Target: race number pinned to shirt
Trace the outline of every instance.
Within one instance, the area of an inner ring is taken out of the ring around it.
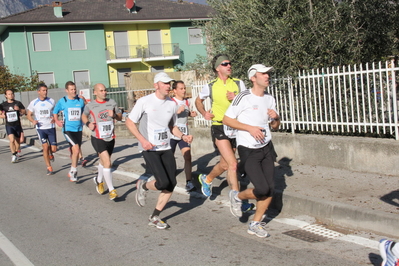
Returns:
[[[188,134],[187,125],[188,124],[177,124],[177,126],[180,131],[181,132],[186,135]]]
[[[77,121],[81,120],[81,108],[68,108],[68,121]]]
[[[113,121],[106,121],[104,122],[98,122],[98,126],[99,136],[101,139],[109,138],[112,137],[113,129],[114,131],[114,126]]]
[[[223,127],[225,135],[231,139],[236,138],[237,130],[237,129],[232,128],[226,125],[223,125]]]
[[[10,122],[14,122],[18,120],[18,116],[16,111],[11,111],[13,112],[8,112],[6,113],[7,117],[7,121]]]
[[[38,115],[39,115],[38,119],[40,120],[41,119],[45,119],[50,118],[50,110],[46,109],[39,109]]]
[[[168,132],[166,128],[162,129],[158,129],[154,130],[154,142],[153,144],[160,148],[166,147],[169,146],[169,136]]]

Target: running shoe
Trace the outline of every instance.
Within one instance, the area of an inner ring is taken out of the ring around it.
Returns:
[[[68,177],[69,177],[71,182],[77,182],[78,180],[77,175],[77,171],[72,172],[71,170],[69,173],[68,171]]]
[[[195,187],[191,181],[187,181],[185,188],[187,192],[189,192],[195,190]]]
[[[147,181],[143,179],[139,179],[136,184],[136,196],[135,194],[136,203],[141,207],[145,206],[146,202],[146,191],[143,187],[143,186]]]
[[[116,189],[112,190],[109,194],[109,199],[111,200],[115,200],[117,197],[118,196],[117,193]]]
[[[55,161],[54,155],[52,154],[50,154],[49,157],[50,161],[53,162]]]
[[[204,174],[200,174],[198,178],[200,183],[201,183],[201,190],[203,194],[207,197],[210,197],[212,193],[212,183],[207,183],[206,180],[206,175]]]
[[[82,167],[85,167],[88,161],[89,160],[84,159],[86,158],[81,158],[80,160]]]
[[[248,201],[242,201],[241,209],[242,213],[246,213],[254,209],[255,208],[255,204],[247,202]]]
[[[150,215],[149,220],[149,224],[147,225],[155,227],[158,229],[166,229],[170,227],[168,224],[160,219],[159,216],[153,216],[152,219]]]
[[[12,158],[11,162],[13,163],[17,163],[18,161],[18,156],[17,155],[13,155]]]
[[[399,265],[399,258],[394,255],[391,249],[396,243],[394,241],[383,239],[381,239],[379,245],[380,254],[383,259],[381,266],[395,266]]]
[[[96,185],[96,190],[98,193],[98,194],[102,195],[104,192],[104,182],[99,183],[97,180],[97,176],[96,175],[93,179],[93,180]]]
[[[234,216],[239,218],[242,216],[242,212],[241,207],[242,203],[241,200],[236,200],[235,197],[239,192],[238,191],[230,190],[229,195],[230,206],[230,210],[233,215]]]
[[[17,155],[19,157],[21,157],[22,156],[21,151],[22,150],[18,150]]]
[[[266,223],[262,222],[250,222],[248,228],[247,232],[252,235],[255,235],[262,238],[265,238],[269,236],[268,232],[265,229]]]
[[[47,167],[47,175],[53,175],[54,174],[53,169],[51,166],[49,167]]]

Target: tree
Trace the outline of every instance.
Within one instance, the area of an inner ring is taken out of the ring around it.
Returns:
[[[23,91],[28,91],[35,90],[40,81],[39,80],[37,73],[30,77],[26,77],[21,75],[12,74],[9,70],[7,66],[0,66],[0,93],[3,94],[5,90],[10,88],[20,92]]]
[[[236,76],[243,78],[249,66],[255,63],[262,63],[273,66],[282,74],[296,74],[298,70],[303,70],[330,66],[377,61],[389,56],[397,54],[398,42],[398,33],[397,26],[399,1],[382,0],[247,0],[208,0],[209,5],[215,9],[212,20],[205,24],[204,28],[212,54],[216,54],[222,52],[228,54],[234,62],[234,70]]]

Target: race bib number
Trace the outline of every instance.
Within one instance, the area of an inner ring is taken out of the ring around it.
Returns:
[[[224,132],[226,136],[232,139],[232,138],[236,138],[237,130],[225,125],[223,125]]]
[[[14,112],[8,112],[6,113],[7,117],[7,121],[10,122],[14,122],[18,120],[18,115],[16,111],[12,111]]]
[[[263,139],[259,140],[257,140],[257,145],[256,143],[255,147],[259,147],[264,146],[267,142],[267,138],[268,136],[267,131],[268,133],[267,128],[267,126],[263,126],[263,130],[262,128],[261,131],[264,135]]]
[[[184,134],[186,135],[188,134],[187,125],[185,124],[177,124],[178,129]]]
[[[114,131],[114,126],[113,121],[106,121],[104,122],[99,122],[98,125],[99,137],[102,139],[108,138],[112,137],[113,129]]]
[[[50,118],[50,110],[46,109],[40,109],[39,112],[39,117],[37,118],[42,119]]]
[[[80,121],[81,117],[81,108],[68,108],[68,121]]]
[[[153,144],[157,146],[159,148],[165,148],[169,146],[169,137],[167,129],[166,128],[164,129],[160,129],[154,130],[154,142]]]

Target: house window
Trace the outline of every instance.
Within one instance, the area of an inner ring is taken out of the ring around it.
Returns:
[[[51,51],[50,41],[50,37],[49,33],[32,33],[33,38],[34,50],[35,51]]]
[[[151,68],[151,72],[156,72],[154,73],[159,72],[163,72],[164,70],[164,66],[152,66]]]
[[[87,49],[86,44],[85,33],[83,32],[70,32],[69,34],[70,42],[70,46],[71,50],[85,50]]]
[[[203,44],[202,32],[201,29],[195,28],[190,28],[188,29],[189,35],[189,44]]]
[[[48,72],[44,73],[38,73],[38,76],[39,80],[43,82],[49,87],[53,84],[54,86],[55,82],[54,77],[54,73],[52,72]]]
[[[90,84],[89,71],[85,70],[87,71],[75,71],[73,72],[74,80],[75,85],[76,83],[76,88],[79,89],[90,88]]]

